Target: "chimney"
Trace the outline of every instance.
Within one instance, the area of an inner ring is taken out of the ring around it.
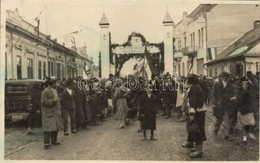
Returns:
[[[256,20],[255,22],[254,20],[254,28],[259,28],[260,26],[260,20]]]

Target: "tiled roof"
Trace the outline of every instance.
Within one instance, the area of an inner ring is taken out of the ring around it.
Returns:
[[[212,64],[228,60],[233,59],[240,57],[255,57],[260,56],[260,27],[257,27],[244,34],[244,35],[239,38],[229,46],[220,53],[217,59],[208,62],[205,64]]]
[[[241,48],[247,46],[249,46],[250,49],[248,49],[249,51],[252,47],[253,44],[254,46],[256,42],[260,40],[260,27],[256,28],[255,28],[246,33],[239,38],[229,46],[221,52],[218,56],[218,58],[224,58],[230,55]]]

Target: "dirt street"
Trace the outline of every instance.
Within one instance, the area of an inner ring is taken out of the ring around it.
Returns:
[[[6,129],[5,150],[5,159],[8,160],[142,160],[165,161],[187,161],[191,160],[216,161],[244,161],[249,160],[254,161],[259,159],[259,140],[251,141],[246,144],[241,143],[241,135],[237,134],[234,141],[230,142],[223,139],[223,132],[220,132],[219,136],[215,137],[212,133],[214,121],[210,111],[207,112],[206,127],[207,140],[204,144],[204,157],[201,159],[190,159],[189,157],[190,149],[182,148],[181,145],[186,139],[185,122],[177,122],[178,118],[175,114],[169,119],[165,119],[164,117],[158,116],[157,121],[157,129],[155,133],[156,141],[142,141],[142,134],[137,132],[139,121],[134,121],[125,129],[118,129],[119,123],[111,117],[100,126],[90,126],[90,129],[83,130],[78,133],[67,136],[63,136],[63,132],[59,133],[59,139],[62,144],[58,146],[52,146],[52,148],[47,150],[43,148],[42,135],[41,129],[36,129],[35,135],[26,135],[26,129],[21,127],[17,128],[12,127]]]

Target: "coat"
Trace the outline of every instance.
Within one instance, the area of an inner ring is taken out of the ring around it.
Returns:
[[[214,84],[212,92],[212,103],[215,107],[213,109],[213,115],[217,117],[222,116],[223,116],[225,111],[228,111],[230,116],[231,115],[232,115],[236,106],[236,103],[230,99],[233,97],[235,97],[236,93],[236,89],[235,88],[232,84],[228,82],[226,88],[224,88],[224,86],[222,82],[221,81],[215,84]]]
[[[191,118],[189,117],[187,129],[188,129],[188,141],[191,142],[201,142],[206,140],[205,129],[205,113],[204,111],[202,112],[196,112],[196,114],[194,116],[193,120],[189,119]],[[200,85],[198,84],[193,84],[190,88],[188,92],[188,99],[190,107],[195,109],[196,110],[198,108],[202,108],[204,103],[204,93]],[[193,132],[195,129],[196,131],[197,132]],[[190,130],[194,130],[192,131]],[[197,127],[194,127],[195,126]]]
[[[166,83],[168,84],[164,84],[161,89],[160,94],[162,106],[166,107],[164,106],[172,107],[176,105],[177,92],[175,88],[175,83]]]
[[[61,115],[60,101],[54,102],[54,98],[55,96],[58,97],[58,95],[57,90],[48,87],[44,89],[41,94],[41,103],[42,121],[43,131],[45,132],[54,131],[58,131],[63,130],[63,121]]]
[[[72,90],[72,94],[71,96],[66,88],[61,94],[60,96],[61,106],[62,110],[67,110],[76,109],[75,100],[75,94],[74,90]]]
[[[253,112],[253,101],[252,103],[253,93],[249,90],[242,90],[240,91],[239,92],[237,97],[238,105],[239,103],[238,108],[238,110],[242,115]]]
[[[159,102],[155,94],[151,94],[151,95],[152,96],[148,97],[147,93],[145,93],[140,96],[139,105],[139,111],[141,123],[142,129],[148,129],[155,130],[156,128],[156,116],[157,110],[159,106]]]
[[[86,99],[86,94],[83,90],[77,89],[75,89],[74,92],[75,93],[74,96],[76,109],[79,109],[81,110],[85,107],[84,106]]]
[[[196,84],[192,85],[188,92],[189,106],[195,109],[198,108],[202,108],[204,103],[204,98],[203,98],[204,96],[203,91],[200,85],[199,84]]]
[[[92,91],[91,94],[91,103],[90,101],[91,109],[91,113],[94,115],[98,115],[102,113],[102,100],[103,102],[102,96],[102,92],[98,90],[94,90],[96,91]]]

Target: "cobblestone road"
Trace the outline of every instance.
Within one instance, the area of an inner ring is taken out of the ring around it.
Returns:
[[[138,121],[132,122],[132,124],[125,129],[118,129],[118,122],[111,117],[100,126],[90,126],[90,129],[83,130],[76,134],[67,136],[63,136],[63,133],[59,133],[59,139],[62,144],[58,146],[54,146],[50,149],[46,150],[43,147],[41,130],[37,129],[35,135],[26,135],[26,129],[16,128],[7,128],[5,132],[6,133],[5,146],[5,160],[12,160],[142,160],[165,161],[186,161],[193,160],[232,161],[259,160],[259,141],[251,141],[244,145],[241,141],[241,136],[238,134],[234,141],[230,142],[223,139],[223,131],[216,137],[212,135],[213,124],[213,120],[211,116],[211,112],[207,111],[206,128],[207,140],[204,144],[204,157],[201,159],[190,159],[188,156],[190,152],[189,149],[182,148],[181,145],[186,139],[185,122],[177,122],[177,115],[173,115],[171,119],[166,119],[160,116],[157,119],[157,129],[155,133],[156,141],[141,141],[142,137],[142,133],[137,133],[139,123]]]

